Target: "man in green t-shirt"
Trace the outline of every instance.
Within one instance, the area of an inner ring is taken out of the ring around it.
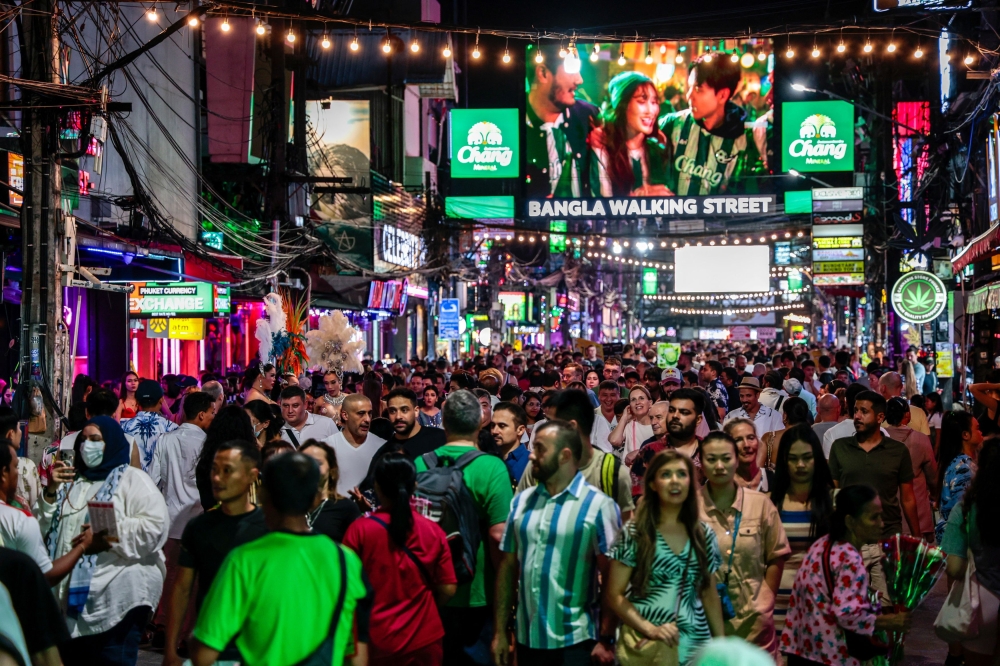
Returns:
[[[474,500],[481,524],[489,528],[478,550],[474,580],[459,587],[457,593],[445,607],[439,608],[445,631],[443,663],[454,666],[476,663],[468,653],[483,637],[484,629],[493,615],[492,595],[495,566],[500,558],[499,544],[502,537],[513,497],[509,475],[504,461],[496,456],[484,454],[471,461],[462,471],[464,482]],[[481,425],[482,408],[476,395],[466,389],[450,393],[442,409],[442,421],[447,443],[434,451],[442,465],[450,465],[463,455],[475,449]],[[415,460],[417,473],[426,471],[427,466],[422,456]],[[492,635],[487,631],[482,649],[488,652]]]
[[[269,534],[233,550],[223,563],[203,603],[193,635],[191,659],[195,666],[211,666],[233,637],[245,663],[261,666],[284,666],[297,663],[329,646],[333,664],[364,664],[367,660],[367,629],[372,595],[364,577],[359,557],[328,538],[310,530],[306,516],[318,492],[320,473],[316,461],[300,453],[291,451],[268,460],[263,473],[263,508]]]

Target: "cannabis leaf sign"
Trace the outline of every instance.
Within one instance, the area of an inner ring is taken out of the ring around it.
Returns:
[[[897,314],[905,320],[914,323],[925,323],[936,319],[945,308],[947,294],[944,284],[933,274],[921,271],[916,271],[905,275],[897,282],[892,291],[892,304]]]

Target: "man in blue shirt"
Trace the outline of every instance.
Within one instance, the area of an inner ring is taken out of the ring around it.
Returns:
[[[529,461],[529,453],[525,445],[527,416],[523,409],[513,402],[499,402],[493,410],[491,426],[491,433],[507,466],[515,485],[519,482]]]

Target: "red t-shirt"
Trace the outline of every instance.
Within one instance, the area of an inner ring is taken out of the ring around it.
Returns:
[[[417,566],[404,551],[393,544],[386,527],[367,517],[352,522],[342,543],[356,552],[375,591],[370,620],[370,649],[373,657],[382,657],[408,653],[434,643],[445,635],[433,594]],[[453,584],[457,582],[445,533],[437,524],[413,511],[414,527],[406,544],[425,567],[435,585]],[[387,524],[392,523],[388,512],[378,511],[375,515]]]

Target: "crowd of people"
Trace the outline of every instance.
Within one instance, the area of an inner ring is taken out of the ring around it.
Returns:
[[[414,666],[481,664],[698,664],[719,641],[737,641],[732,663],[861,664],[855,637],[910,629],[910,614],[888,612],[878,540],[902,532],[939,544],[949,556],[948,580],[963,582],[971,553],[980,590],[982,622],[977,640],[947,645],[946,665],[994,663],[1000,598],[1000,508],[988,479],[1000,470],[996,442],[1000,381],[971,386],[982,411],[944,410],[936,386],[914,392],[916,353],[895,370],[873,362],[862,371],[847,352],[753,346],[686,346],[674,367],[664,368],[652,349],[626,344],[621,355],[604,357],[598,350],[502,351],[453,362],[370,363],[359,376],[320,372],[279,377],[269,364],[248,369],[239,382],[209,374],[145,379],[131,372],[112,388],[78,376],[64,436],[31,455],[24,426],[12,409],[0,405],[0,648],[18,664],[136,664],[140,645],[163,651],[163,664],[330,664]]]

